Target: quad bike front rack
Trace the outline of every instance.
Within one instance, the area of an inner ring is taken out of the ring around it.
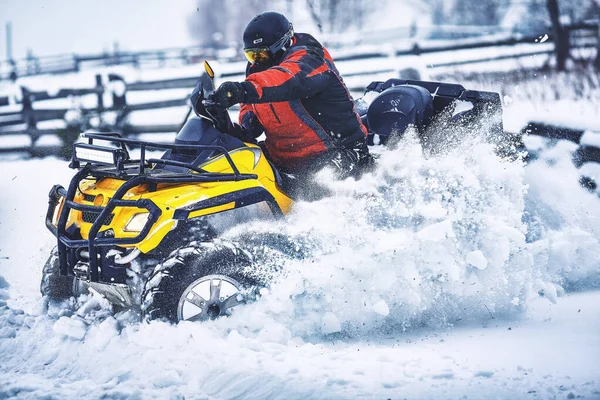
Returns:
[[[75,143],[70,167],[80,169],[72,179],[67,189],[57,184],[49,192],[49,204],[46,216],[46,226],[57,238],[60,271],[60,275],[73,275],[74,256],[73,252],[67,252],[68,248],[72,249],[87,248],[89,256],[88,280],[98,282],[99,275],[98,254],[98,247],[136,244],[144,240],[161,214],[161,210],[151,199],[131,200],[123,200],[124,195],[131,189],[142,184],[149,184],[155,187],[159,184],[173,184],[235,181],[257,179],[257,174],[241,174],[224,147],[208,145],[172,144],[160,144],[123,138],[117,133],[96,133],[81,135],[88,139],[88,143]],[[187,163],[171,160],[145,159],[147,147],[162,149],[213,151],[223,155],[231,167],[233,173],[214,173],[205,171]],[[149,217],[139,234],[132,238],[116,238],[111,235],[109,230],[99,231],[116,207],[132,207],[148,210]],[[89,177],[96,178],[112,177],[125,181],[104,207],[76,203],[74,199],[81,181]],[[90,229],[88,239],[72,239],[67,230],[68,217],[71,210],[98,214]],[[189,169],[195,173],[168,173],[152,170],[152,164],[170,165]],[[141,146],[141,155],[139,160],[131,160],[125,144]],[[121,147],[115,148],[94,145],[94,139],[119,143]],[[53,222],[57,207],[62,202],[58,211],[56,226]],[[91,160],[92,152],[101,160]],[[73,258],[69,264],[67,257]],[[87,163],[81,167],[82,161]]]

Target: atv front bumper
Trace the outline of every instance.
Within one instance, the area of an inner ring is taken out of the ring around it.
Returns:
[[[49,204],[46,216],[46,227],[56,236],[59,256],[60,275],[74,275],[92,282],[115,282],[114,276],[107,269],[105,274],[101,267],[106,260],[106,254],[111,247],[136,244],[145,239],[154,224],[159,218],[162,212],[160,208],[149,199],[131,200],[123,200],[123,196],[132,188],[149,181],[148,177],[139,176],[124,182],[104,207],[76,203],[73,201],[80,181],[88,175],[88,170],[84,167],[73,178],[67,191],[61,185],[54,185],[49,194]],[[116,207],[133,207],[147,210],[149,214],[148,219],[139,234],[132,238],[115,238],[113,230],[107,229],[99,231]],[[81,237],[78,227],[74,224],[67,226],[69,215],[72,210],[92,213],[97,216],[89,231],[87,241]],[[85,276],[76,273],[75,269],[78,264],[84,265]]]

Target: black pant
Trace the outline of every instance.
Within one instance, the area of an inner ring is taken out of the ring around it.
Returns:
[[[315,175],[324,168],[329,168],[333,170],[336,179],[342,180],[351,177],[358,179],[366,171],[372,168],[374,163],[373,158],[369,153],[366,141],[361,140],[346,146],[342,146],[327,150],[326,152],[310,160],[307,160],[306,166],[298,170],[291,172],[287,172],[283,169],[279,169],[283,183],[282,188],[289,196],[295,199],[312,200],[317,200],[332,194],[327,187],[316,180]]]

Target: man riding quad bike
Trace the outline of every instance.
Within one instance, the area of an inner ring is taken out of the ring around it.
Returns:
[[[326,167],[332,168],[338,178],[359,177],[363,169],[372,163],[366,143],[367,130],[356,111],[353,100],[329,53],[315,38],[308,34],[294,32],[292,24],[281,14],[274,12],[265,12],[254,17],[247,25],[243,35],[244,53],[247,58],[246,79],[242,82],[224,82],[214,93],[215,102],[225,109],[241,102],[240,121],[227,132],[245,141],[253,141],[264,133],[266,138],[262,147],[267,156],[283,176],[288,192],[307,198],[314,198],[327,194],[323,187],[317,188],[312,178],[316,172]],[[191,97],[193,106],[197,106],[198,86]]]
[[[222,98],[229,98],[229,90],[212,92],[212,79],[202,79],[191,99],[198,117],[190,118],[177,135],[174,144],[161,144],[123,138],[117,133],[87,133],[82,135],[88,142],[74,144],[70,167],[78,170],[66,189],[57,184],[50,191],[46,225],[58,241],[42,271],[41,293],[53,300],[61,300],[91,289],[117,306],[139,310],[146,320],[162,319],[174,322],[184,320],[201,321],[231,314],[233,308],[255,297],[256,289],[267,285],[279,268],[267,255],[277,252],[292,257],[303,257],[303,253],[283,235],[248,236],[238,243],[222,240],[219,235],[228,229],[256,218],[279,218],[291,211],[296,193],[288,191],[280,172],[302,174],[307,170],[297,166],[300,155],[287,165],[277,144],[279,130],[273,125],[264,126],[267,139],[263,147],[254,144],[254,136],[244,141],[232,136],[232,132],[248,134],[247,130],[235,126],[230,120]],[[498,94],[467,90],[456,84],[391,79],[369,85],[366,96],[358,100],[356,109],[371,132],[366,140],[382,143],[401,136],[405,127],[414,125],[424,143],[432,137],[431,127],[440,124],[450,133],[471,128],[500,144],[508,143],[502,135],[501,105]],[[353,145],[348,148],[338,145],[327,148],[324,138],[314,135],[316,147],[306,150],[309,160],[327,160],[314,165],[336,168],[336,155],[350,151],[356,166],[360,158]],[[260,115],[273,107],[277,112],[280,103],[261,103],[255,98],[245,99]],[[306,129],[317,126],[303,115],[302,138],[311,137]],[[166,150],[159,159],[148,157],[149,149]],[[132,158],[128,146],[139,146],[139,159]],[[358,124],[358,142],[362,147],[363,124]],[[282,102],[293,111],[292,101]],[[275,127],[275,136],[267,130],[269,126]],[[292,134],[290,149],[297,143]],[[248,110],[240,119],[249,119]],[[212,70],[207,66],[207,74],[212,78]],[[263,97],[271,90],[263,87]],[[354,105],[348,117],[354,118]]]

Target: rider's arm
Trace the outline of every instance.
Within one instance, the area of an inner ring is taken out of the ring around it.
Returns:
[[[310,49],[302,48],[297,50],[289,56],[280,64],[261,72],[254,73],[248,76],[243,84],[247,94],[247,103],[262,103],[287,101],[309,97],[316,94],[325,89],[331,73],[322,54]]]

